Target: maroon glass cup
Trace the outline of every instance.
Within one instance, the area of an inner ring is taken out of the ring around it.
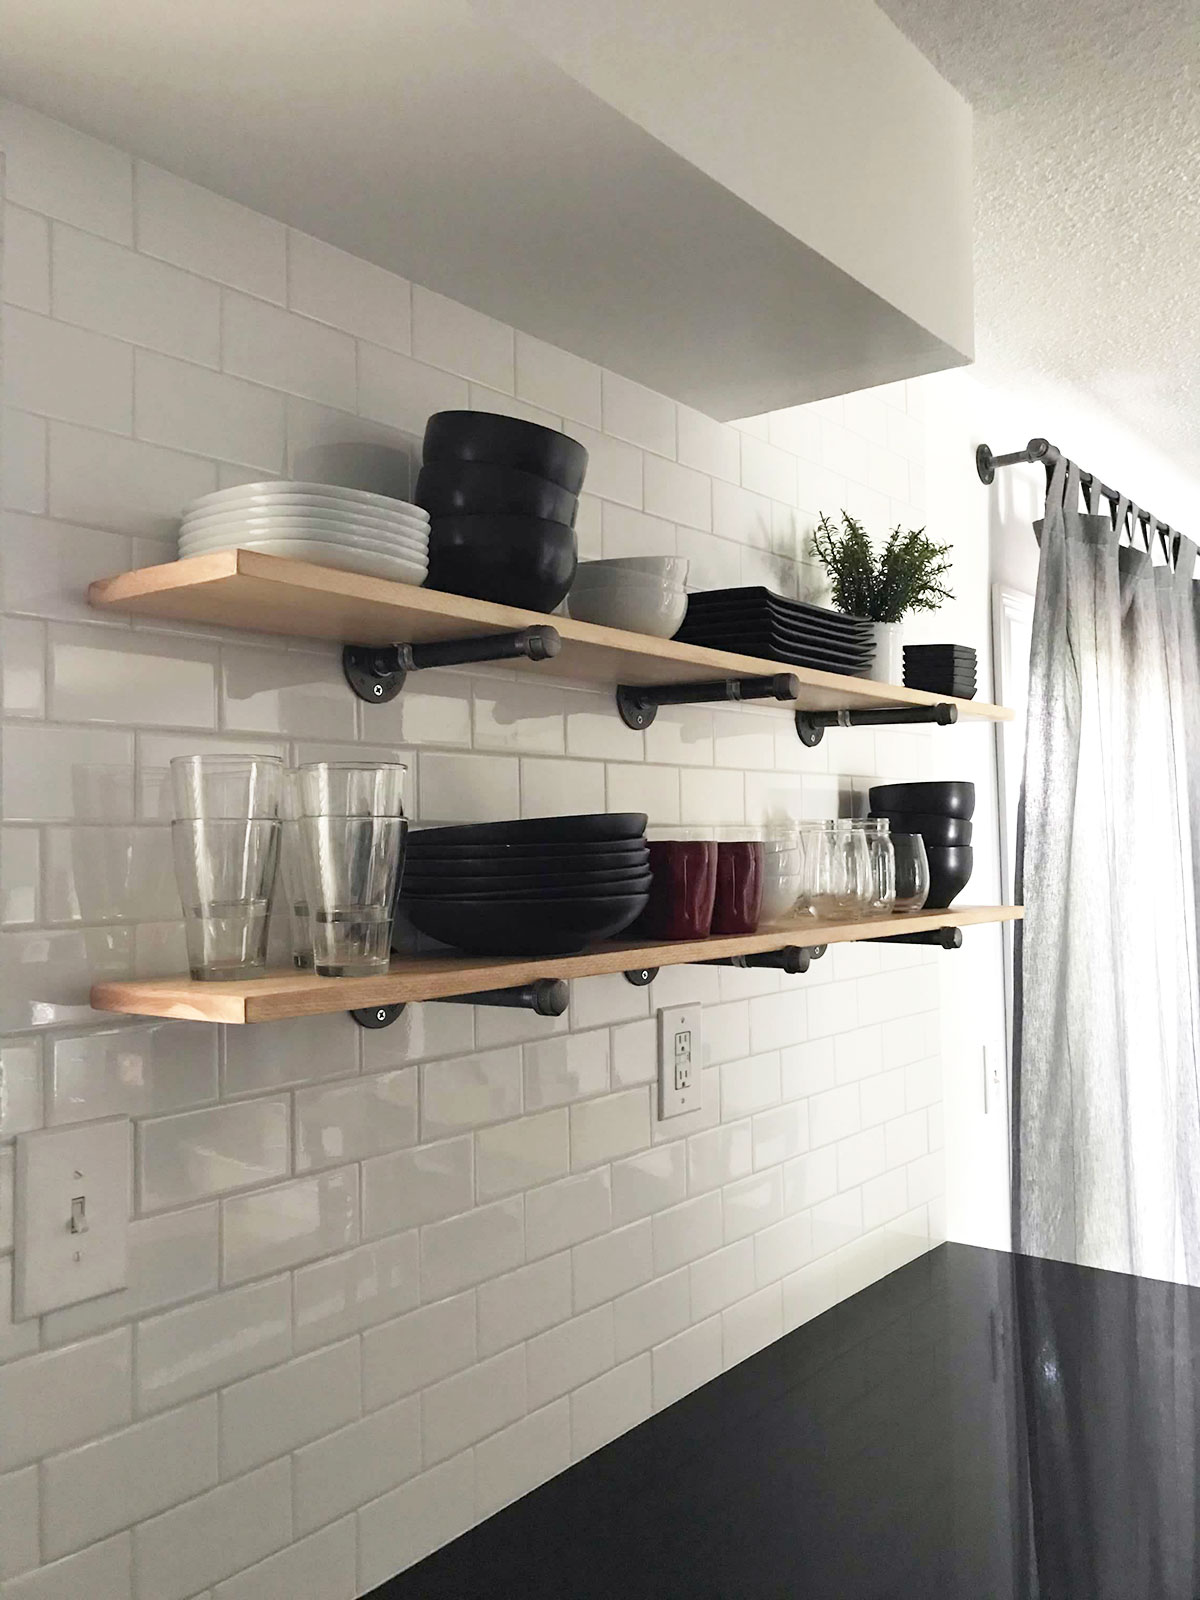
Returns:
[[[717,846],[714,841],[701,839],[657,840],[648,840],[649,862],[653,875],[649,901],[637,924],[638,930],[651,938],[666,940],[691,940],[707,937],[711,928],[717,875]]]
[[[761,841],[746,840],[720,840],[717,844],[716,883],[711,928],[712,934],[731,935],[753,934],[757,929],[761,910],[763,883],[763,846]]]

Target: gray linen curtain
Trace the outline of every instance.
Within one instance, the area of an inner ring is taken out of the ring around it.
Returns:
[[[1196,929],[1200,876],[1200,615],[1192,576],[1197,548],[1186,541],[1160,558],[1121,539],[1129,508],[1079,510],[1079,470],[1060,461],[1048,490],[1034,618],[1025,773],[1017,872],[1027,917],[1017,939],[1014,1152],[1014,1245],[1023,1252],[1200,1284],[1200,1005]]]

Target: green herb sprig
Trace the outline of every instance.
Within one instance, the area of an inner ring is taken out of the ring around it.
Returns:
[[[840,529],[823,513],[812,537],[815,553],[829,575],[834,603],[839,611],[884,623],[899,622],[908,612],[936,610],[954,595],[941,580],[951,571],[950,545],[937,544],[923,530],[902,530],[897,524],[878,555],[862,523],[843,510]]]

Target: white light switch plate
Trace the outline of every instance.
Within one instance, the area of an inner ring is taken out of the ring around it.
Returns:
[[[661,1009],[657,1012],[659,1028],[659,1119],[665,1119],[701,1109],[702,1102],[701,1071],[701,1006],[697,1005]]]
[[[130,1165],[130,1120],[121,1117],[24,1134],[17,1139],[14,1285],[15,1315],[20,1320],[123,1288],[127,1286]]]

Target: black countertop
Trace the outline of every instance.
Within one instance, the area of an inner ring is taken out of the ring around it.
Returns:
[[[1197,1553],[1200,1290],[950,1244],[891,1274],[624,1436],[375,1592],[383,1600],[884,1600],[1191,1600],[1200,1594]]]

